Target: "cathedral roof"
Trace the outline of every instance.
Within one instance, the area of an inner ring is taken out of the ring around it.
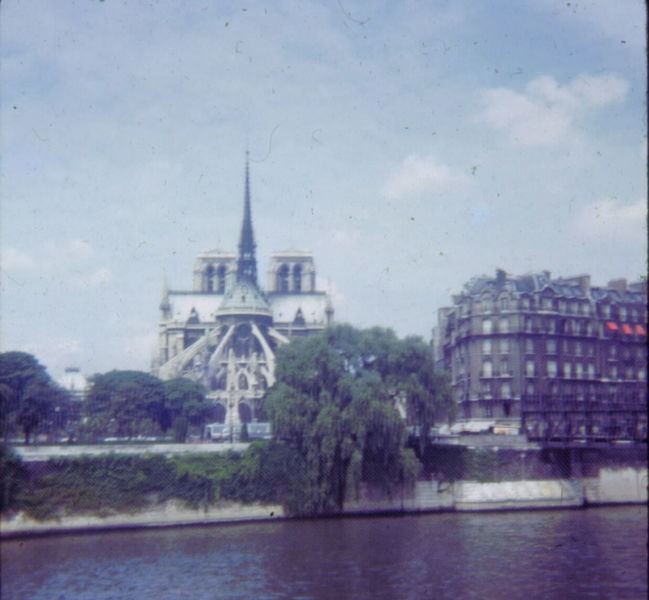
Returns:
[[[272,305],[274,320],[277,323],[289,323],[294,320],[299,310],[306,322],[312,324],[324,324],[326,318],[327,296],[324,292],[320,292],[293,294],[286,294],[271,292],[269,295]]]
[[[245,315],[252,316],[272,316],[270,306],[265,296],[254,283],[243,278],[235,282],[231,288],[227,290],[219,307],[216,313],[216,317]]]

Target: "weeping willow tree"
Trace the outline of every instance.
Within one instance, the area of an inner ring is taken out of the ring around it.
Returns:
[[[267,395],[266,406],[276,436],[289,442],[302,456],[305,472],[299,512],[303,514],[317,514],[341,510],[345,500],[361,481],[378,485],[388,493],[414,482],[420,465],[411,449],[406,448],[406,421],[396,407],[405,408],[409,418],[425,435],[437,416],[450,406],[447,388],[433,371],[427,346],[419,337],[399,340],[391,330],[378,328],[359,330],[347,325],[336,325],[319,335],[297,340],[279,349],[277,357],[276,383]]]

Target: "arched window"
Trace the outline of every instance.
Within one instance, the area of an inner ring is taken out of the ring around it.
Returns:
[[[205,271],[205,291],[210,292],[214,292],[214,267],[209,264]]]
[[[224,264],[218,267],[217,276],[217,291],[221,294],[225,292],[226,278],[227,270]]]
[[[238,388],[241,390],[247,390],[248,388],[248,380],[245,374],[244,375],[243,373],[239,375],[238,382]]]
[[[299,263],[293,266],[293,291],[298,292],[302,292],[302,267]]]
[[[220,404],[216,404],[213,409],[213,417],[214,421],[220,423],[224,423],[226,415],[226,410],[224,406]]]
[[[277,291],[284,292],[289,292],[289,268],[287,264],[282,264],[277,273]]]

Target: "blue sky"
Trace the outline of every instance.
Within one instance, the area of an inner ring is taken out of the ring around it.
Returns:
[[[638,0],[586,2],[544,0],[379,2],[341,1],[211,2],[86,0],[57,2],[7,0],[2,3],[2,162],[1,167],[2,349],[31,351],[58,377],[65,366],[78,365],[87,374],[118,368],[148,369],[156,341],[158,306],[164,277],[173,289],[189,289],[195,254],[210,248],[235,249],[241,220],[245,147],[250,146],[253,211],[262,283],[270,251],[296,248],[313,250],[322,286],[333,291],[337,318],[360,326],[381,325],[429,338],[438,311],[473,276],[502,268],[514,274],[545,269],[560,277],[589,272],[599,285],[617,276],[635,280],[646,273],[646,146],[644,4]]]

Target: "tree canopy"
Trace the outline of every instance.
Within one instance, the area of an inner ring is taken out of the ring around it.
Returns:
[[[22,430],[26,444],[30,442],[31,435],[46,421],[53,407],[64,400],[66,394],[48,375],[45,368],[33,355],[22,352],[13,351],[0,354],[0,414],[2,434],[4,438],[18,430]]]
[[[303,513],[315,513],[341,509],[347,495],[361,481],[378,484],[389,491],[392,486],[401,485],[414,480],[418,464],[412,451],[406,448],[406,415],[425,434],[450,401],[442,377],[434,373],[428,347],[420,338],[399,339],[391,330],[378,328],[359,330],[347,325],[329,327],[323,334],[296,340],[277,350],[276,383],[268,393],[266,405],[276,436],[291,442],[305,459],[307,483],[304,490]]]
[[[150,374],[138,371],[119,371],[115,370],[104,374],[97,374],[91,378],[91,385],[85,409],[89,420],[89,429],[95,435],[126,437],[164,433],[173,427],[176,441],[184,442],[190,425],[200,428],[211,413],[212,405],[206,398],[206,389],[200,384],[185,378],[178,378],[164,382]]]
[[[186,378],[176,378],[164,382],[166,420],[173,425],[176,441],[184,441],[190,424],[201,428],[213,410],[213,404],[206,399],[206,388],[201,384]]]
[[[156,377],[145,372],[113,370],[107,373],[95,375],[91,379],[91,386],[87,400],[87,410],[90,421],[90,428],[96,433],[130,438],[139,433],[152,433],[158,428],[169,428],[168,417],[165,411],[165,393],[163,383]]]

